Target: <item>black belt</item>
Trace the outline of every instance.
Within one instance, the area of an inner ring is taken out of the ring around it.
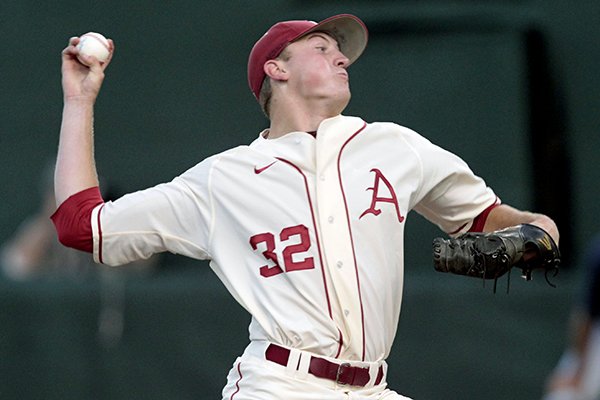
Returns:
[[[317,377],[331,380],[339,384],[364,387],[370,380],[369,368],[352,366],[348,363],[343,363],[339,364],[319,357],[311,356],[309,366],[308,372]],[[275,344],[269,344],[266,350],[265,355],[266,359],[283,366],[287,366],[290,354],[290,350]],[[378,372],[374,385],[378,385],[383,380],[383,366],[380,366]]]

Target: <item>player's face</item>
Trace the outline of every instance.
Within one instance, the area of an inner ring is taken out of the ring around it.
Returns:
[[[290,58],[284,64],[289,73],[288,85],[292,91],[305,99],[310,100],[332,99],[343,108],[348,104],[350,97],[349,81],[346,69],[350,61],[340,51],[336,40],[324,33],[315,32],[302,39],[288,45],[287,50]]]

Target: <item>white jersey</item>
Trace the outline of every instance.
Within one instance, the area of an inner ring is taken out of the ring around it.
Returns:
[[[434,145],[415,132],[392,123],[366,123],[359,118],[340,116],[323,121],[315,137],[303,132],[293,132],[277,139],[265,139],[262,133],[251,145],[238,147],[206,159],[169,183],[131,194],[97,207],[92,216],[95,261],[117,266],[164,250],[199,259],[209,259],[212,268],[238,302],[251,313],[250,340],[264,340],[326,356],[348,360],[377,361],[387,358],[395,336],[401,306],[403,282],[404,230],[408,213],[414,209],[448,233],[460,233],[468,230],[473,219],[498,199],[491,189],[456,156]]]

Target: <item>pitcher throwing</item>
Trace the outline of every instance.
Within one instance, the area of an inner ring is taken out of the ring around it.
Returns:
[[[405,223],[410,211],[415,210],[454,238],[468,232],[490,232],[525,223],[544,230],[555,244],[558,240],[558,229],[549,217],[501,205],[497,195],[460,159],[411,130],[391,122],[366,122],[358,117],[341,115],[350,100],[348,67],[358,59],[367,44],[367,30],[360,18],[346,14],[331,17],[319,23],[301,20],[276,23],[257,41],[250,53],[247,74],[250,88],[271,123],[250,145],[237,147],[205,159],[170,182],[124,196],[113,202],[104,202],[99,193],[93,154],[93,108],[110,60],[102,64],[92,58],[88,69],[77,61],[77,37],[72,38],[62,54],[64,107],[55,177],[55,192],[58,209],[52,217],[63,244],[93,253],[96,262],[117,266],[164,251],[206,260],[236,300],[251,314],[249,345],[233,365],[222,393],[223,399],[244,400],[407,399],[387,387],[387,358],[396,333],[402,300]],[[112,56],[115,45],[109,40]]]

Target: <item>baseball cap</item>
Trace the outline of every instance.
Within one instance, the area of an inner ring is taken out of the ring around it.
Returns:
[[[338,42],[341,51],[349,60],[349,64],[353,63],[362,53],[366,46],[368,38],[368,32],[364,23],[356,16],[349,14],[340,14],[328,18],[318,23],[313,21],[303,20],[295,20],[279,22],[274,25],[256,42],[251,51],[248,62],[248,80],[250,88],[257,100],[265,77],[263,66],[269,60],[277,58],[287,45],[303,37],[312,32],[319,31],[331,34]]]

